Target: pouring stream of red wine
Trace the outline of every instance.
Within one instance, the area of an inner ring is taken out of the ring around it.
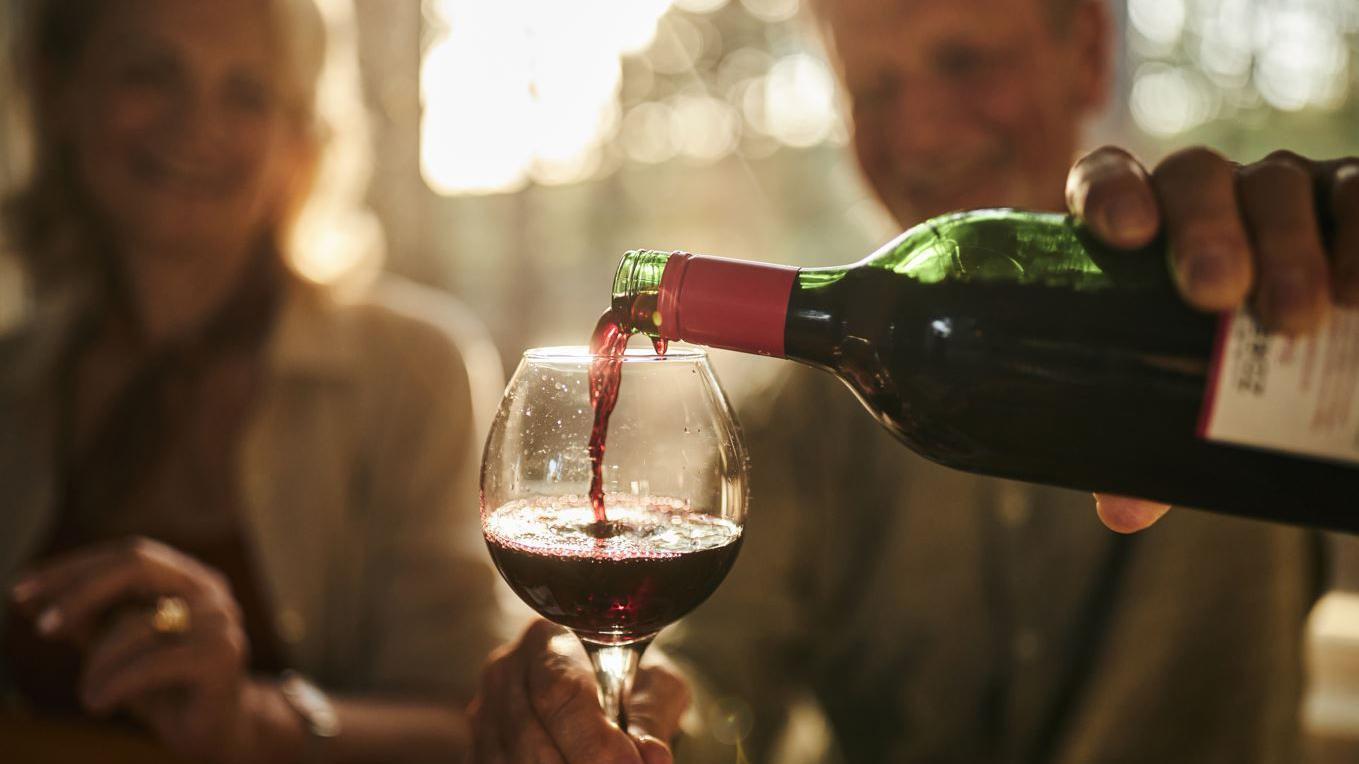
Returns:
[[[589,495],[595,519],[596,535],[601,538],[612,536],[612,526],[608,523],[605,505],[602,472],[609,420],[616,405],[621,381],[621,370],[626,347],[633,332],[628,326],[625,312],[612,308],[599,318],[591,338],[590,398],[594,416],[588,448],[592,471]],[[657,355],[665,355],[667,341],[659,338],[652,341]]]

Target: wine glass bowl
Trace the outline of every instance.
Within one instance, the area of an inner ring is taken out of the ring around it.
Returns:
[[[612,716],[622,717],[621,700],[641,652],[660,629],[692,610],[717,588],[739,551],[747,501],[748,463],[737,422],[702,349],[672,348],[664,355],[629,349],[621,358],[621,386],[604,445],[601,473],[606,520],[597,519],[589,497],[592,470],[589,443],[595,416],[591,395],[591,355],[586,348],[565,347],[528,350],[508,384],[487,441],[481,473],[481,515],[484,537],[497,568],[517,595],[544,617],[577,633],[591,655],[601,682],[601,700]]]

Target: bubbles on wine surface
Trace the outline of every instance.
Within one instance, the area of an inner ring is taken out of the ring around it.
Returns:
[[[691,510],[686,503],[677,499],[661,497],[610,498],[607,522],[596,521],[590,500],[586,497],[568,496],[514,501],[494,510],[487,518],[484,527],[487,538],[506,547],[530,553],[617,560],[644,558],[664,559],[728,545],[741,536],[741,527],[729,520]]]

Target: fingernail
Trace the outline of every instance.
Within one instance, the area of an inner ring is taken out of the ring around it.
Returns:
[[[44,635],[51,635],[62,625],[63,619],[62,615],[56,607],[50,607],[42,611],[38,617],[36,623],[37,630]]]
[[[668,764],[673,761],[673,754],[663,742],[651,735],[643,735],[638,738],[639,749],[646,764]]]
[[[1110,233],[1126,240],[1140,239],[1152,235],[1155,222],[1152,211],[1143,199],[1137,196],[1125,196],[1112,202],[1106,213],[1106,223]]]
[[[1225,251],[1214,248],[1209,248],[1200,251],[1189,258],[1187,275],[1191,292],[1199,293],[1214,290],[1224,285],[1231,276],[1232,262]]]

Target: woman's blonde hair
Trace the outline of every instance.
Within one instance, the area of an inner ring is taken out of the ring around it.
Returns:
[[[302,276],[314,282],[357,285],[375,274],[382,259],[381,228],[364,202],[371,164],[367,116],[360,90],[352,0],[271,0],[296,117],[309,140],[314,159],[310,182],[300,183],[271,235],[284,259]],[[106,0],[11,0],[12,29],[21,30],[11,44],[18,113],[9,115],[13,142],[8,157],[22,179],[4,206],[5,245],[18,255],[32,278],[41,279],[106,268],[99,255],[100,234],[76,184],[67,151],[52,128],[53,110],[44,101],[77,64],[91,31],[115,4]]]

